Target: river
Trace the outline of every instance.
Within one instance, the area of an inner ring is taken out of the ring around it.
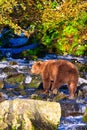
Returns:
[[[87,130],[87,124],[83,122],[83,115],[87,106],[87,91],[86,92],[84,97],[78,96],[74,101],[66,99],[67,100],[62,100],[58,101],[62,104],[62,107],[67,106],[67,108],[65,108],[66,112],[66,114],[62,116],[58,130]],[[34,61],[30,60],[32,61],[28,61],[25,59],[14,59],[10,57],[9,57],[7,58],[6,59],[6,60],[0,62],[0,80],[5,80],[7,78],[7,74],[1,70],[4,69],[6,67],[12,67],[18,70],[18,72],[20,72],[26,75],[26,80],[25,78],[26,84],[29,84],[31,82],[32,78],[27,72],[27,69],[25,68],[31,68],[31,67],[34,62]],[[63,56],[55,55],[48,54],[47,56],[46,54],[46,56],[42,58],[38,58],[38,60],[42,60],[45,61],[43,60],[56,59],[65,59],[70,61],[74,61],[82,64],[87,64],[87,57],[74,57],[70,55]],[[7,100],[11,100],[15,98],[26,98],[28,97],[24,95],[24,96],[17,92],[16,94],[12,95],[12,99],[10,94],[10,97],[9,95],[4,89],[3,93],[4,91],[4,96]],[[80,83],[83,82],[84,86],[86,89],[87,90],[87,72],[83,72],[85,73],[83,74],[85,78],[80,77]],[[27,91],[31,90],[31,92],[34,92],[34,88],[30,89],[26,89]],[[70,107],[71,103],[72,105],[73,103],[72,108],[67,109],[69,104]],[[9,64],[12,62],[13,62],[18,64],[13,65]],[[65,90],[61,89],[62,93],[66,91]],[[8,85],[8,89],[12,88],[10,87],[12,86]],[[2,91],[1,89],[0,91]],[[72,114],[73,113],[75,114]]]

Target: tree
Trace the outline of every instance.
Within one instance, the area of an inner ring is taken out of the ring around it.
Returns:
[[[9,25],[12,29],[13,28],[15,33],[19,34],[22,32],[24,32],[26,36],[30,37],[37,40],[42,44],[45,44],[50,52],[60,53],[63,54],[67,53],[79,55],[85,54],[83,53],[86,52],[87,45],[85,43],[87,39],[87,2],[82,0],[36,0],[8,0],[10,1],[4,0],[0,0],[0,26],[2,29],[5,25]]]

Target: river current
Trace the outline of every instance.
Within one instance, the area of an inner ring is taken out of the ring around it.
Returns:
[[[87,124],[83,122],[82,118],[84,117],[82,115],[74,116],[76,115],[72,116],[71,115],[64,117],[63,115],[61,118],[60,124],[58,130],[87,130]],[[31,67],[34,62],[35,61],[27,61],[24,59],[19,59],[7,58],[6,61],[4,61],[0,62],[0,69],[5,68],[3,67],[9,66],[9,62],[12,61],[18,62],[16,63],[18,64],[14,66],[15,69],[16,67],[19,71],[26,66],[29,67]],[[78,58],[70,56],[71,55],[64,56],[48,55],[47,54],[44,58],[40,59],[37,60],[42,60],[57,59],[55,58],[62,59],[66,59],[70,61],[71,60],[75,59],[79,62],[83,63],[87,62],[87,58],[78,57],[80,58]],[[86,100],[84,99],[83,103],[84,101],[86,102],[84,106],[84,104],[81,104],[81,109],[84,111],[81,113],[84,113],[85,109],[87,106],[87,98]],[[2,79],[6,78],[7,75],[5,73],[1,73],[3,74],[0,74],[0,79]],[[32,82],[30,81],[32,80],[31,77],[28,76],[26,79],[26,83]],[[87,78],[85,81],[87,82]],[[79,101],[80,103],[81,98]],[[20,96],[19,97],[20,99]]]

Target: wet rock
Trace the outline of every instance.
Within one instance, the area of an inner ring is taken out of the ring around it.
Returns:
[[[20,95],[22,96],[26,96],[27,94],[25,90],[21,90],[23,91],[20,91]]]
[[[60,92],[62,93],[58,93],[53,99],[53,101],[57,101],[56,102],[63,99],[66,99],[67,97],[64,93]]]
[[[77,130],[87,130],[87,125],[83,125],[85,126],[78,126],[74,129]]]
[[[47,93],[44,93],[43,90],[36,89],[36,91],[32,94],[31,94],[30,98],[33,99],[38,99],[48,101],[55,101],[56,102],[63,99],[66,99],[67,97],[64,93],[60,93],[60,92],[56,95],[51,92]]]
[[[79,78],[78,85],[76,93],[77,93],[77,97],[80,97],[85,98],[87,95],[87,80],[83,78]]]
[[[86,78],[87,67],[87,63],[74,62],[76,63],[74,63],[78,68],[80,77],[83,78],[87,79]]]
[[[14,83],[18,84],[16,83],[21,83],[25,81],[25,75],[20,73],[16,73],[18,74],[11,75],[7,77],[7,80],[6,78],[7,83],[12,84],[16,84]]]
[[[83,85],[85,84],[81,85],[81,86],[77,88],[77,93],[78,97],[80,97],[85,98],[87,95],[87,85]]]
[[[3,72],[7,74],[9,77],[9,75],[13,75],[18,73],[17,69],[12,67],[6,66],[8,67],[3,68],[2,71]]]
[[[80,85],[85,84],[86,85],[87,84],[87,80],[83,78],[79,78],[78,84]]]
[[[44,94],[43,91],[43,90],[36,89],[34,93],[32,94],[31,94],[30,98],[32,99],[36,99],[43,100],[48,101],[46,100],[50,97],[49,96],[48,94]]]
[[[8,95],[8,99],[12,99],[17,98],[16,94],[12,92],[14,91],[13,90],[7,91],[6,95],[7,94]]]
[[[41,100],[41,99],[40,95],[36,94],[32,94],[31,97],[31,99],[34,99]]]
[[[85,79],[87,80],[87,72],[84,72],[83,74]]]
[[[87,123],[87,107],[83,116],[83,121]]]
[[[73,100],[65,99],[67,100],[63,100],[59,101],[61,105],[62,115],[62,116],[66,116],[64,117],[69,116],[76,116],[82,114],[79,110],[79,105],[75,102],[77,101]]]
[[[21,99],[17,99],[15,100],[11,100],[2,102],[0,105],[0,128],[4,130],[9,129],[15,129],[16,127],[16,130],[22,129],[25,130],[29,130],[27,129],[31,130],[33,129],[44,130],[42,129],[47,130],[56,130],[58,129],[58,125],[60,121],[61,113],[61,108],[59,103],[51,102],[36,100]]]
[[[32,76],[32,80],[29,85],[29,87],[33,88],[31,87],[35,88],[38,88],[42,81],[41,76]]]
[[[24,73],[29,75],[29,69],[26,64],[26,67],[25,65],[21,65],[19,62],[19,65],[14,65],[13,67],[17,68],[18,72]]]
[[[4,87],[4,83],[3,80],[0,80],[0,90]]]
[[[10,60],[9,65],[13,66],[14,65],[18,65],[18,63],[14,61],[11,61]]]
[[[26,86],[22,83],[19,83],[17,88],[16,86],[14,89],[14,90],[18,92],[19,92],[25,89]]]
[[[25,82],[24,84],[25,79],[25,75],[23,74],[19,74],[21,73],[13,75],[12,76],[8,76],[6,80],[4,82],[4,89],[8,90],[10,90],[8,91],[13,90],[18,92],[25,89],[26,87]]]
[[[1,92],[0,93],[0,103],[5,100],[4,94]]]

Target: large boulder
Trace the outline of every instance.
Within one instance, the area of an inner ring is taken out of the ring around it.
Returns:
[[[12,130],[10,129],[21,130],[56,130],[58,129],[58,125],[60,121],[61,113],[61,108],[59,103],[53,102],[43,101],[39,100],[25,99],[16,99],[14,100],[8,100],[0,103],[0,129],[3,130],[7,130],[5,129]]]
[[[87,107],[83,116],[83,121],[87,123]]]

